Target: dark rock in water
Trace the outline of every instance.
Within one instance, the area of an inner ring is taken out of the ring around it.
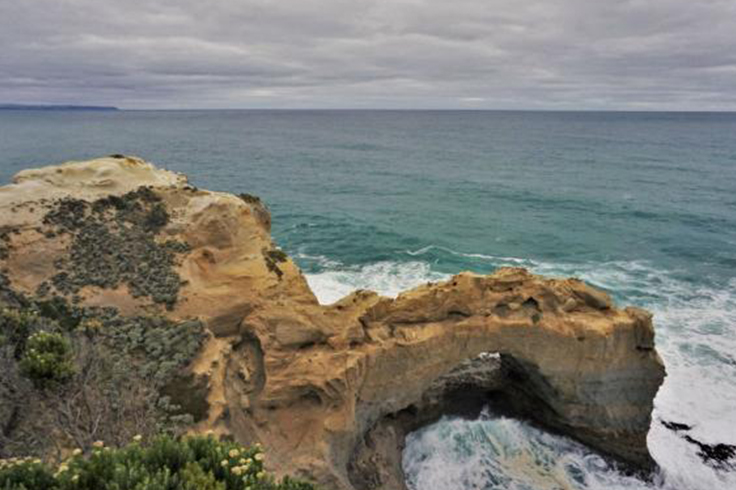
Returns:
[[[731,445],[722,443],[714,444],[709,444],[703,443],[695,439],[688,435],[683,438],[698,447],[698,456],[702,459],[704,463],[720,470],[736,470],[736,445]]]
[[[714,444],[707,444],[697,440],[689,435],[683,435],[682,438],[692,444],[699,448],[697,455],[702,459],[704,463],[721,470],[736,470],[736,446],[722,443]],[[674,432],[680,432],[689,431],[694,427],[683,423],[660,420],[663,426]]]
[[[694,427],[686,424],[661,420],[661,422],[666,428],[675,432],[684,431],[688,431]]]

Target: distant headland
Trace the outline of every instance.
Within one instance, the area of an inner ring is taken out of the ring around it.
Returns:
[[[77,105],[51,105],[29,104],[0,104],[0,110],[28,110],[51,111],[117,111],[121,109],[113,106],[99,106]]]

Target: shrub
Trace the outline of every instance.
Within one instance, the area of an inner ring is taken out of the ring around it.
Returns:
[[[163,205],[158,203],[153,206],[144,219],[144,225],[147,229],[155,231],[165,227],[168,223],[170,218],[168,213]]]
[[[268,270],[276,274],[279,279],[280,280],[283,275],[283,271],[279,268],[278,264],[284,262],[288,261],[288,255],[280,249],[273,249],[269,250],[264,250],[263,253],[264,259]]]
[[[238,195],[239,198],[246,203],[251,204],[255,204],[260,205],[262,202],[260,198],[256,196],[246,193],[242,193]]]
[[[203,380],[188,373],[186,368],[196,355],[206,337],[203,324],[198,321],[173,322],[162,317],[123,317],[112,309],[83,308],[55,300],[18,309],[0,309],[0,440],[0,458],[22,455],[48,456],[61,445],[72,445],[87,450],[95,440],[102,439],[114,445],[123,444],[137,433],[152,437],[157,434],[179,435],[185,426],[205,417],[209,408],[206,398],[206,385]],[[75,319],[76,327],[62,326],[63,319]]]
[[[47,466],[42,463],[40,459],[26,458],[12,458],[7,460],[0,460],[0,489],[7,490],[32,490],[39,489],[54,488],[55,483],[54,478]]]
[[[154,438],[149,444],[142,444],[138,440],[120,449],[103,448],[100,442],[86,458],[79,450],[68,459],[53,467],[30,459],[0,461],[0,489],[5,490],[250,490],[316,490],[312,484],[287,478],[278,483],[263,468],[264,456],[259,446],[247,448],[236,443],[203,436],[187,437],[178,439],[162,436]]]
[[[12,309],[7,308],[0,310],[0,336],[2,336],[2,342],[12,346],[14,358],[19,359],[25,350],[28,338],[32,333],[39,322],[38,316],[33,311]]]
[[[33,334],[28,338],[26,348],[20,361],[21,372],[33,382],[36,387],[43,388],[58,383],[62,383],[70,379],[74,374],[74,368],[71,345],[69,341],[60,334],[41,331]]]
[[[163,199],[149,188],[142,187],[123,195],[106,197],[92,202],[68,198],[54,202],[44,218],[47,233],[68,236],[70,246],[68,255],[55,262],[57,273],[38,290],[37,294],[42,297],[52,294],[60,294],[67,297],[76,295],[85,287],[92,286],[104,289],[114,289],[125,283],[134,297],[149,297],[153,302],[171,309],[176,304],[181,286],[181,280],[176,268],[180,255],[190,250],[186,244],[169,241],[161,243],[156,236],[168,224],[170,217]]]
[[[183,490],[226,490],[226,486],[225,482],[217,481],[213,474],[210,472],[206,474],[201,465],[189,461],[183,469],[181,473],[181,486]]]

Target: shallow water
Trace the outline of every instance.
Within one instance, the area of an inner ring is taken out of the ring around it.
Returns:
[[[355,288],[372,288],[387,295],[467,269],[485,273],[504,265],[520,265],[542,274],[579,276],[611,292],[620,304],[640,305],[654,311],[658,346],[670,374],[658,395],[649,445],[662,470],[655,482],[643,482],[623,475],[580,445],[538,431],[520,422],[487,415],[476,421],[447,419],[410,436],[404,462],[413,490],[597,488],[736,489],[736,468],[715,468],[702,462],[696,447],[662,425],[660,419],[693,425],[690,435],[701,442],[736,444],[736,114],[322,111],[152,111],[109,113],[46,113],[0,112],[0,181],[8,181],[15,172],[25,167],[115,153],[137,154],[160,165],[187,173],[196,186],[261,195],[272,208],[275,240],[300,263],[320,300],[328,304]]]

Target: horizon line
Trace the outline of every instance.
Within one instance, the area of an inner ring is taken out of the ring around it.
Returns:
[[[108,112],[179,111],[269,111],[291,112],[304,111],[345,112],[349,111],[378,112],[544,112],[557,113],[561,112],[570,113],[579,112],[602,113],[696,113],[731,114],[736,113],[736,109],[721,110],[705,109],[622,109],[586,108],[574,109],[552,108],[484,108],[452,107],[438,108],[344,107],[243,107],[221,108],[212,107],[198,108],[173,107],[159,108],[125,107],[110,105],[55,103],[51,104],[45,103],[26,104],[21,103],[0,103],[0,111],[32,111],[46,108],[50,111],[70,111],[82,112],[86,110],[90,112],[101,112],[100,109],[104,109]]]

